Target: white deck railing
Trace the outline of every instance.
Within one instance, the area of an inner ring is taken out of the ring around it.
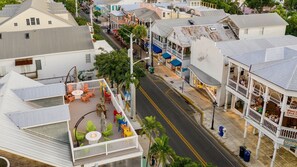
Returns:
[[[275,135],[277,131],[277,124],[268,118],[264,117],[266,118],[264,118],[263,127]]]
[[[68,84],[72,85],[74,89],[79,89],[83,88],[83,84],[87,82],[89,89],[95,89],[100,88],[100,82],[104,84],[108,89],[109,92],[111,92],[111,100],[113,105],[118,112],[121,112],[127,122],[127,126],[129,126],[133,134],[133,136],[113,140],[100,143],[73,148],[73,144],[71,144],[71,148],[72,146],[74,160],[82,159],[100,155],[108,155],[109,153],[118,152],[126,150],[133,148],[138,148],[139,143],[138,142],[138,136],[124,112],[118,103],[115,97],[107,83],[104,79],[99,79],[97,80],[85,81],[77,83],[70,83]]]
[[[236,90],[236,82],[231,79],[229,79],[228,86],[235,90]]]
[[[286,138],[289,139],[297,140],[297,129],[289,128],[285,127],[281,127],[280,137]]]
[[[158,39],[153,39],[153,43],[162,49],[166,48],[167,44],[157,40]]]
[[[255,121],[255,122],[260,123],[261,117],[260,113],[259,113],[253,109],[251,107],[249,110],[249,115],[248,116]]]

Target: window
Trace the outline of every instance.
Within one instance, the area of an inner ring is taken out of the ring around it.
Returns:
[[[48,21],[48,24],[52,24],[52,21]]]
[[[244,29],[244,34],[248,34],[248,29]]]
[[[28,39],[30,38],[29,33],[25,33],[25,38]]]
[[[91,55],[90,54],[86,54],[86,63],[91,63]]]
[[[163,17],[165,17],[165,12],[163,12]]]
[[[35,18],[30,18],[31,22],[31,25],[35,25]]]
[[[18,26],[18,23],[14,23],[14,26]]]
[[[0,32],[0,39],[2,39],[2,34]]]
[[[40,25],[40,21],[39,18],[36,18],[36,24],[39,25]]]
[[[36,70],[42,70],[42,67],[41,60],[35,60],[36,68]]]
[[[29,25],[30,25],[30,20],[28,19],[26,19],[26,24]]]

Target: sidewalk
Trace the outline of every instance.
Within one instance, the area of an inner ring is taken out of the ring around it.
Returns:
[[[155,75],[162,77],[171,87],[191,101],[194,106],[202,111],[203,119],[202,123],[206,130],[207,130],[216,138],[221,142],[223,146],[227,149],[234,155],[239,158],[239,148],[243,143],[243,136],[245,120],[241,117],[230,110],[226,112],[223,111],[223,108],[216,108],[214,126],[214,130],[210,130],[213,109],[212,104],[205,95],[189,85],[187,82],[184,82],[184,87],[182,92],[182,79],[179,77],[172,71],[168,68],[162,65],[158,65],[155,62]],[[257,161],[255,158],[256,147],[258,139],[258,135],[254,135],[252,127],[248,127],[248,136],[246,142],[247,149],[252,150],[251,159],[249,163],[244,162],[241,158],[241,160],[246,166],[253,167],[269,166],[271,161],[270,157],[273,153],[273,145],[272,141],[268,137],[264,136],[261,141],[261,146],[259,150],[259,157]],[[277,151],[277,155],[275,163],[275,167],[291,167],[296,166],[297,162],[297,158],[282,147]],[[218,126],[223,125],[227,130],[227,138],[223,138],[218,135]],[[194,116],[198,123],[201,123],[200,119],[201,115],[198,111]]]

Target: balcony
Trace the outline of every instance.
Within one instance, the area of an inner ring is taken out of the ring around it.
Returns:
[[[89,90],[94,90],[95,96],[94,98],[90,98],[90,102],[83,102],[79,99],[69,103],[70,116],[69,127],[69,136],[71,143],[71,147],[74,164],[76,166],[100,161],[101,162],[110,160],[110,161],[126,159],[130,156],[134,157],[141,156],[142,150],[138,142],[138,136],[119,104],[118,100],[113,94],[105,81],[106,80],[94,80],[90,81],[86,81],[78,83],[71,83],[67,85],[72,85],[73,89],[81,89],[85,83],[88,85]],[[86,133],[86,125],[87,121],[92,121],[96,127],[97,131],[102,132],[105,128],[104,124],[112,123],[112,130],[113,134],[106,139],[102,136],[97,143],[93,144],[88,143],[86,139],[78,144],[75,138],[74,131],[76,126],[78,132]],[[123,133],[119,127],[117,121],[114,121],[114,110],[121,113],[127,123],[127,128],[128,126],[132,133],[132,135],[128,137],[124,137]],[[96,112],[97,105],[104,96],[102,92],[104,87],[111,95],[111,102],[105,102],[104,105],[106,109],[106,118],[102,115],[103,113]]]
[[[259,124],[261,120],[261,114],[254,110],[254,109],[250,108],[249,110],[249,114],[248,117],[249,117],[253,120]]]
[[[228,86],[233,89],[236,90],[236,82],[231,79],[229,79]]]
[[[161,49],[165,49],[167,45],[167,43],[163,43],[163,42],[156,40],[158,39],[153,39],[153,44],[154,44],[161,48]]]
[[[182,53],[180,53],[174,49],[173,49],[169,47],[166,48],[167,52],[168,52],[182,60],[183,58],[183,57]]]
[[[238,92],[244,96],[246,96],[247,92],[247,88],[244,86],[240,84],[238,84]]]
[[[277,124],[269,119],[265,117],[264,119],[263,126],[266,130],[270,131],[272,134],[276,135],[277,129]]]
[[[281,127],[280,137],[284,138],[289,139],[297,140],[297,129],[289,128],[285,127]]]

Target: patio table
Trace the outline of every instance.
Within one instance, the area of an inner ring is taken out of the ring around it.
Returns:
[[[81,90],[74,90],[74,92],[73,90],[71,94],[76,97],[74,98],[76,99],[80,99],[82,94],[83,94],[83,91]]]
[[[89,143],[90,144],[94,144],[98,143],[99,139],[103,136],[102,135],[100,132],[96,131],[92,131],[88,133],[87,132],[86,136],[85,136]]]

